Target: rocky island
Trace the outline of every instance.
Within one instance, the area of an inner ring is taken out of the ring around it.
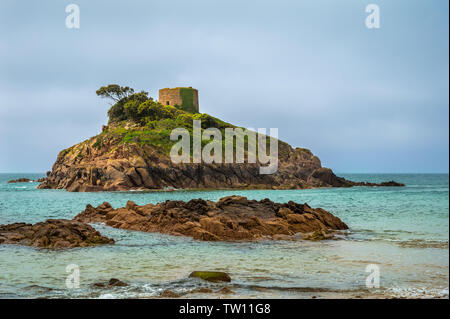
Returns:
[[[53,167],[38,188],[53,188],[79,192],[160,189],[296,189],[319,187],[385,186],[404,186],[395,182],[388,182],[384,184],[362,183],[353,182],[337,176],[328,168],[322,167],[321,162],[311,151],[303,148],[295,148],[278,139],[278,169],[276,173],[264,175],[259,173],[260,163],[184,163],[174,164],[170,157],[170,151],[175,142],[170,139],[170,132],[176,128],[185,128],[192,136],[194,120],[200,120],[202,132],[209,127],[223,132],[228,128],[237,127],[207,114],[198,113],[198,94],[195,89],[189,88],[164,89],[160,91],[160,102],[155,101],[145,92],[135,93],[132,88],[115,85],[100,88],[97,92],[99,96],[112,99],[115,103],[108,112],[109,121],[100,134],[60,152]]]
[[[150,204],[139,206],[130,200],[125,207],[114,209],[107,201],[95,208],[88,204],[86,209],[73,219],[85,223],[104,223],[109,226],[122,229],[150,232],[156,232],[181,236],[187,236],[197,240],[206,241],[251,241],[264,239],[285,240],[308,239],[312,240],[331,239],[335,231],[348,229],[348,226],[337,217],[320,208],[312,208],[308,205],[291,202],[283,204],[275,203],[268,199],[258,201],[239,196],[231,196],[223,198],[216,202],[194,199],[187,202],[179,201],[168,201],[154,205]]]

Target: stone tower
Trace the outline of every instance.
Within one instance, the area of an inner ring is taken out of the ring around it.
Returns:
[[[175,88],[165,88],[159,90],[159,102],[164,105],[168,105],[175,106],[185,111],[193,113],[198,113],[199,111],[198,94],[198,90],[191,87],[179,87]]]

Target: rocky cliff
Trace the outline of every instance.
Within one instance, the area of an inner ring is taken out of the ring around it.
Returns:
[[[351,186],[352,183],[342,178],[336,177],[330,169],[321,167],[320,160],[308,150],[283,146],[285,154],[280,160],[278,172],[272,175],[263,175],[259,173],[259,164],[173,164],[169,156],[161,152],[152,145],[141,145],[134,143],[124,143],[112,136],[104,135],[102,147],[96,147],[96,138],[91,139],[60,153],[51,171],[39,188],[61,188],[70,191],[116,191],[136,189],[162,189],[166,188],[187,189],[218,188],[256,188],[279,189],[293,189],[314,187],[345,186]]]

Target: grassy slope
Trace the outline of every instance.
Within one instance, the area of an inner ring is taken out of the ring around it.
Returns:
[[[168,156],[172,147],[177,141],[170,141],[170,134],[173,129],[182,127],[188,130],[191,136],[191,155],[192,153],[193,120],[201,120],[202,130],[214,127],[221,131],[223,139],[225,138],[225,128],[234,128],[238,127],[204,113],[191,113],[172,106],[160,105],[162,115],[155,119],[149,118],[142,118],[138,122],[130,120],[110,123],[104,131],[88,140],[61,151],[60,155],[77,153],[81,156],[80,147],[86,143],[92,143],[93,138],[95,141],[93,147],[100,149],[104,147],[104,142],[113,140],[120,144],[124,143],[128,144],[145,145],[149,145],[159,152]],[[279,141],[279,149],[282,153],[289,146],[286,142]],[[222,152],[224,157],[225,144],[225,140],[222,143]],[[202,145],[208,144],[211,140],[203,140]],[[247,139],[245,139],[245,149],[247,149]],[[233,146],[235,147],[235,141]]]

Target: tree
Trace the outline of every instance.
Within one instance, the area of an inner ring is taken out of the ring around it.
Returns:
[[[134,89],[127,86],[123,87],[116,84],[109,84],[111,85],[103,86],[95,92],[99,97],[111,99],[114,103],[108,111],[109,120],[112,122],[126,120],[127,118],[136,119],[137,106],[145,101],[149,100],[148,92],[143,91],[135,93]],[[127,112],[125,112],[124,106],[129,102],[134,102],[133,106],[129,105]]]
[[[123,99],[128,97],[134,94],[134,89],[127,86],[126,87],[122,87],[116,84],[111,84],[107,86],[103,86],[99,89],[96,92],[97,95],[103,98],[107,98],[111,99],[116,103]]]

